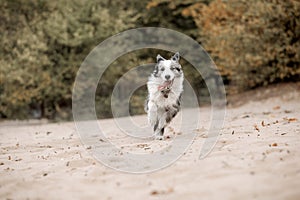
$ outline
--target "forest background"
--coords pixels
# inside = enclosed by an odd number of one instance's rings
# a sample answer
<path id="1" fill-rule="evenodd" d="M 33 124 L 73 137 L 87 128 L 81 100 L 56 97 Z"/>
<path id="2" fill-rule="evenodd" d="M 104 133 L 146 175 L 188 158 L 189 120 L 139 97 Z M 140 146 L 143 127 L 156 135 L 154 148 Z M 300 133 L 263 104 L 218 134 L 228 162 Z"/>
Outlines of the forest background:
<path id="1" fill-rule="evenodd" d="M 38 0 L 0 0 L 0 7 L 0 119 L 20 119 L 43 118 L 54 120 L 72 120 L 72 90 L 76 74 L 82 62 L 92 49 L 104 40 L 122 31 L 142 27 L 162 27 L 172 29 L 185 34 L 199 42 L 211 56 L 218 68 L 226 88 L 226 95 L 231 95 L 259 87 L 281 82 L 292 82 L 300 80 L 300 2 L 295 0 L 282 1 L 278 0 L 180 0 L 79 0 L 75 1 L 61 0 L 54 1 Z M 100 82 L 96 94 L 96 107 L 99 118 L 107 118 L 112 116 L 110 106 L 110 98 L 115 82 L 128 70 L 143 63 L 154 63 L 157 52 L 168 58 L 172 53 L 152 49 L 130 52 L 119 58 L 108 68 Z M 182 63 L 186 77 L 196 90 L 201 103 L 209 103 L 209 94 L 206 89 L 205 80 L 183 58 Z M 146 89 L 142 87 L 139 91 L 135 92 L 130 101 L 130 114 L 144 114 L 143 106 L 146 95 Z"/>

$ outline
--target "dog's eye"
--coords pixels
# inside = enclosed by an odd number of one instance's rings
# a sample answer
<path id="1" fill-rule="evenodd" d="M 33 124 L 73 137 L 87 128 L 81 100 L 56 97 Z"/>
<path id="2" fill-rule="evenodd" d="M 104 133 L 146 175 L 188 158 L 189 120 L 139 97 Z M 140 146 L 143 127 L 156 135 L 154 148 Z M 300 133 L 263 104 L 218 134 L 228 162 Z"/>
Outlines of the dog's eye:
<path id="1" fill-rule="evenodd" d="M 161 71 L 164 71 L 166 69 L 163 67 L 162 66 Z"/>
<path id="2" fill-rule="evenodd" d="M 177 70 L 179 73 L 181 69 L 177 67 L 172 67 L 170 68 L 172 71 Z"/>

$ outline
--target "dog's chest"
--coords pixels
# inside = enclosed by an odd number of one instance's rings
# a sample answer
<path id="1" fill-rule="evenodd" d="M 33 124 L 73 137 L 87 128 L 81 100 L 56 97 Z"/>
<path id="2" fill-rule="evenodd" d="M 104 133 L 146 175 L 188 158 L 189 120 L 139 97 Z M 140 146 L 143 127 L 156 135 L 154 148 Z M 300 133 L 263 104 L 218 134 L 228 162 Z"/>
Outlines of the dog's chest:
<path id="1" fill-rule="evenodd" d="M 160 82 L 156 82 L 156 80 L 152 77 L 154 79 L 150 79 L 150 80 L 147 84 L 149 95 L 149 100 L 155 103 L 157 106 L 162 107 L 167 107 L 171 106 L 175 104 L 176 105 L 180 97 L 183 90 L 183 77 L 175 79 L 172 86 L 167 88 L 161 89 L 161 84 Z"/>
<path id="2" fill-rule="evenodd" d="M 153 99 L 151 100 L 155 101 L 156 105 L 158 105 L 160 107 L 167 107 L 171 105 L 176 104 L 178 98 L 176 94 L 174 92 L 170 91 L 166 93 L 167 92 L 158 91 L 153 95 Z"/>

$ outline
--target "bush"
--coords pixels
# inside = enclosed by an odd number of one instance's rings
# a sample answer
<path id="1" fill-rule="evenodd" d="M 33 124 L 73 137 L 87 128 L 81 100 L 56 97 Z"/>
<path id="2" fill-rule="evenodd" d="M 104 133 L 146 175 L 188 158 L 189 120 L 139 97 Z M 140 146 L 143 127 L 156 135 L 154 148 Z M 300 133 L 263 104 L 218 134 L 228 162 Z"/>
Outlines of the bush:
<path id="1" fill-rule="evenodd" d="M 109 2 L 87 0 L 72 2 L 62 0 L 57 2 L 38 0 L 17 0 L 13 1 L 0 1 L 1 21 L 0 30 L 3 35 L 0 39 L 3 46 L 0 51 L 0 93 L 0 118 L 12 118 L 44 117 L 52 119 L 57 118 L 70 119 L 71 99 L 72 88 L 77 70 L 85 57 L 94 46 L 106 38 L 125 29 L 133 27 L 136 19 L 132 17 L 133 12 L 124 10 L 118 11 L 118 17 L 113 11 Z"/>
<path id="2" fill-rule="evenodd" d="M 192 16 L 201 32 L 198 36 L 198 39 L 203 41 L 204 46 L 211 54 L 228 85 L 228 93 L 235 93 L 248 89 L 277 82 L 291 80 L 299 80 L 300 70 L 299 65 L 300 41 L 300 2 L 292 0 L 282 1 L 273 0 L 261 1 L 258 0 L 252 1 L 230 0 L 226 1 L 216 0 L 207 5 L 200 3 L 195 3 L 181 12 L 186 16 Z"/>

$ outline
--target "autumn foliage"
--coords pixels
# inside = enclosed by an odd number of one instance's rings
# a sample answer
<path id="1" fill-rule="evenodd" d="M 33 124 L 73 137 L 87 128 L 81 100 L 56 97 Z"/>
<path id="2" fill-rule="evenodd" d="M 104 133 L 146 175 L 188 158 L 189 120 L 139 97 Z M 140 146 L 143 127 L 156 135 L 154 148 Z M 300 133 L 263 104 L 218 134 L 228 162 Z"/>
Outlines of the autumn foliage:
<path id="1" fill-rule="evenodd" d="M 276 82 L 289 80 L 292 81 L 299 80 L 300 66 L 300 3 L 294 0 L 280 1 L 273 0 L 261 1 L 250 1 L 232 0 L 226 1 L 216 0 L 207 5 L 200 3 L 194 4 L 182 11 L 183 15 L 193 17 L 197 26 L 201 31 L 198 37 L 203 43 L 205 47 L 211 54 L 224 77 L 228 80 L 229 92 L 237 92 L 256 87 Z"/>
<path id="2" fill-rule="evenodd" d="M 0 2 L 0 30 L 1 34 L 0 63 L 0 118 L 14 119 L 19 118 L 39 118 L 44 117 L 52 119 L 71 119 L 72 86 L 78 69 L 82 61 L 95 46 L 105 39 L 121 31 L 137 27 L 154 26 L 170 28 L 184 33 L 197 40 L 210 54 L 219 69 L 226 87 L 228 95 L 261 86 L 284 81 L 300 81 L 300 2 L 295 0 L 254 0 L 250 1 L 242 0 L 138 0 L 123 1 L 95 0 L 70 1 L 64 0 L 55 1 L 33 0 L 5 0 Z M 110 68 L 106 79 L 102 81 L 102 87 L 98 89 L 96 99 L 101 107 L 97 108 L 102 118 L 112 116 L 109 111 L 110 93 L 116 80 L 132 66 L 154 61 L 156 51 L 149 50 L 133 53 L 120 58 L 113 65 L 121 65 L 125 68 Z M 206 87 L 200 75 L 195 74 L 192 68 L 188 67 L 188 63 L 183 63 L 186 76 L 196 88 L 202 89 Z M 133 99 L 133 114 L 143 113 L 143 101 L 146 94 L 140 91 Z M 200 92 L 196 94 L 202 98 L 207 94 Z"/>

